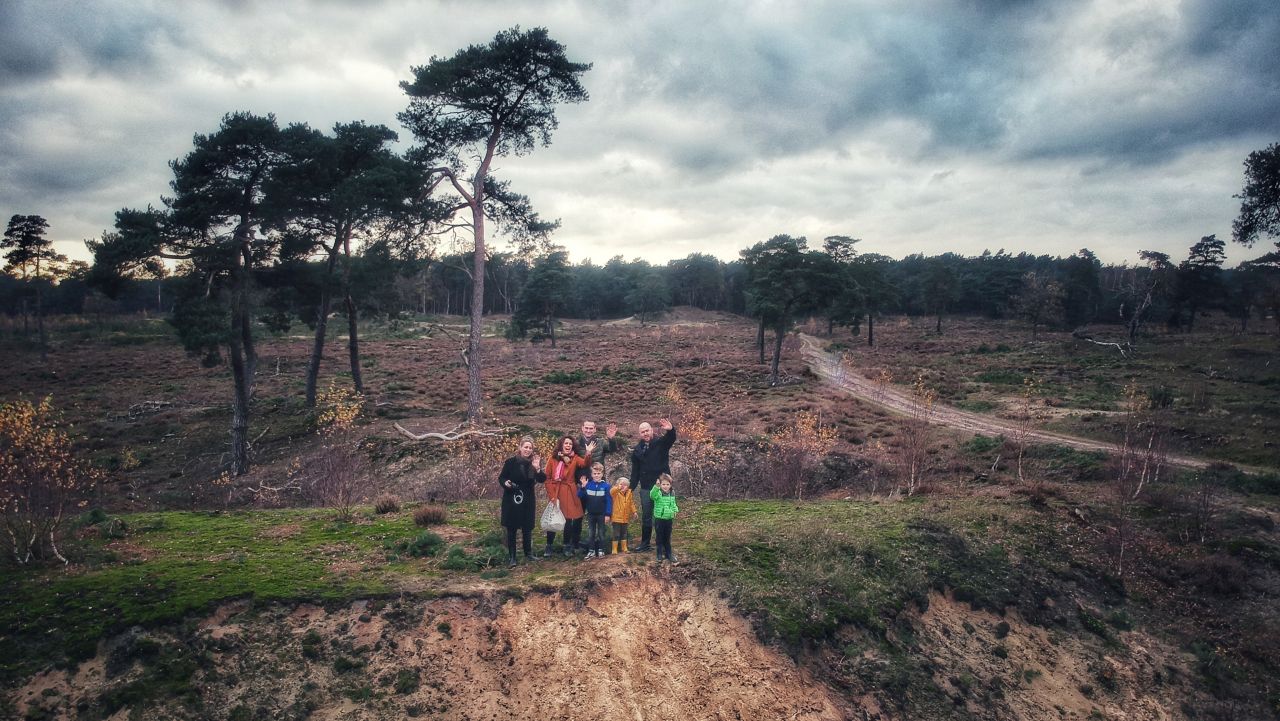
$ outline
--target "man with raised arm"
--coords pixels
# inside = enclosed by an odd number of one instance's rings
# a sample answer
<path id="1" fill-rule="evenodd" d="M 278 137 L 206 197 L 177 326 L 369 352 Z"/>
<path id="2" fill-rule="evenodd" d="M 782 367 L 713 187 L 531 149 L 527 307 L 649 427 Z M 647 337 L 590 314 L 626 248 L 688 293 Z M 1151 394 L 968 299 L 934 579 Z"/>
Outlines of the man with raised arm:
<path id="1" fill-rule="evenodd" d="M 637 552 L 646 552 L 651 550 L 650 541 L 653 528 L 653 515 L 654 505 L 649 493 L 661 474 L 670 473 L 669 452 L 677 437 L 676 430 L 667 418 L 659 420 L 659 426 L 666 432 L 655 440 L 652 426 L 647 422 L 640 423 L 638 429 L 640 440 L 633 449 L 631 455 L 631 482 L 637 491 L 635 495 L 641 501 L 642 535 L 641 545 L 632 551 Z"/>
<path id="2" fill-rule="evenodd" d="M 581 425 L 580 434 L 575 440 L 575 452 L 582 457 L 590 456 L 594 462 L 601 463 L 605 467 L 604 475 L 595 480 L 605 481 L 608 469 L 608 454 L 620 452 L 623 448 L 621 441 L 616 437 L 617 431 L 617 423 L 609 422 L 606 427 L 604 439 L 598 435 L 596 422 L 592 420 L 584 420 Z M 578 472 L 578 480 L 588 475 L 588 469 L 584 468 Z"/>

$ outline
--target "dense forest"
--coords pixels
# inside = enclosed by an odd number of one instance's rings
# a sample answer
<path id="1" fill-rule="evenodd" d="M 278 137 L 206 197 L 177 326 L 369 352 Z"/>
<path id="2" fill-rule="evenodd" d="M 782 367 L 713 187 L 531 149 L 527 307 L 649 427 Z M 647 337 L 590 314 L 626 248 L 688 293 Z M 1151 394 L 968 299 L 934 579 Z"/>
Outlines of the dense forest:
<path id="1" fill-rule="evenodd" d="M 845 294 L 827 294 L 830 305 L 808 303 L 804 312 L 832 319 L 836 325 L 859 331 L 867 315 L 978 315 L 993 318 L 1020 318 L 1041 327 L 1070 329 L 1093 323 L 1128 325 L 1136 320 L 1170 329 L 1191 328 L 1198 312 L 1221 309 L 1247 330 L 1252 319 L 1276 316 L 1280 308 L 1280 255 L 1274 252 L 1232 268 L 1223 268 L 1223 242 L 1210 235 L 1191 246 L 1184 260 L 1144 251 L 1132 264 L 1103 264 L 1087 248 L 1065 258 L 1024 252 L 989 251 L 976 256 L 912 254 L 898 260 L 874 253 L 842 255 L 818 249 L 814 273 L 846 272 Z M 746 259 L 723 260 L 700 252 L 663 264 L 615 256 L 602 265 L 587 259 L 571 264 L 563 250 L 537 254 L 500 252 L 489 255 L 484 314 L 539 314 L 548 309 L 552 318 L 605 319 L 661 313 L 675 304 L 742 314 L 751 314 L 750 266 Z M 469 254 L 398 255 L 390 242 L 369 238 L 351 257 L 351 294 L 363 316 L 390 318 L 408 314 L 466 315 L 470 310 Z M 171 313 L 185 288 L 182 276 L 131 277 L 108 296 L 90 285 L 86 265 L 55 282 L 45 278 L 27 282 L 13 275 L 0 275 L 0 311 L 15 319 L 34 309 L 35 284 L 44 284 L 44 310 L 51 314 Z M 327 271 L 323 260 L 279 260 L 255 277 L 255 299 L 260 318 L 277 326 L 299 323 L 313 328 Z"/>

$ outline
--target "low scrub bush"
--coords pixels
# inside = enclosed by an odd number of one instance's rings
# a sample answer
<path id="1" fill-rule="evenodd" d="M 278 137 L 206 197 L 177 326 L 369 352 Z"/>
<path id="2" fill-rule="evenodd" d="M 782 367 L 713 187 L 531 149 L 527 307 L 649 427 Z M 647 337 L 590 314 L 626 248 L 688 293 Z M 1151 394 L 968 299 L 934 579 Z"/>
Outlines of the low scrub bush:
<path id="1" fill-rule="evenodd" d="M 385 547 L 390 551 L 399 554 L 404 554 L 414 557 L 425 557 L 437 555 L 442 549 L 445 541 L 436 533 L 429 531 L 424 531 L 415 538 L 410 540 L 404 540 L 397 542 L 387 542 Z"/>
<path id="2" fill-rule="evenodd" d="M 417 670 L 403 669 L 397 672 L 394 682 L 393 687 L 397 694 L 410 694 L 417 690 L 420 684 L 420 678 Z"/>
<path id="3" fill-rule="evenodd" d="M 1280 497 L 1280 474 L 1274 473 L 1266 473 L 1248 474 L 1229 466 L 1225 468 L 1216 469 L 1216 475 L 1224 486 L 1232 490 L 1243 493 L 1272 495 Z"/>
<path id="4" fill-rule="evenodd" d="M 553 371 L 543 376 L 542 380 L 547 383 L 567 385 L 576 385 L 581 383 L 586 379 L 587 375 L 586 371 L 579 369 L 571 371 Z"/>
<path id="5" fill-rule="evenodd" d="M 962 445 L 962 449 L 968 454 L 980 456 L 984 456 L 1002 449 L 1004 444 L 1004 440 L 1003 436 L 992 437 L 979 434 L 967 441 Z"/>
<path id="6" fill-rule="evenodd" d="M 1213 554 L 1196 560 L 1187 562 L 1184 566 L 1184 572 L 1192 583 L 1203 592 L 1215 596 L 1237 596 L 1244 590 L 1249 575 L 1245 566 L 1237 559 L 1224 554 Z"/>
<path id="7" fill-rule="evenodd" d="M 400 510 L 400 505 L 398 499 L 394 496 L 388 494 L 384 494 L 376 499 L 374 506 L 375 513 L 380 514 L 384 514 L 396 512 Z"/>
<path id="8" fill-rule="evenodd" d="M 999 385 L 1022 386 L 1026 374 L 1018 370 L 1000 369 L 981 372 L 974 378 L 978 382 Z"/>
<path id="9" fill-rule="evenodd" d="M 334 671 L 338 673 L 345 673 L 363 668 L 364 664 L 361 660 L 354 660 L 345 656 L 339 656 L 333 660 L 332 664 Z"/>
<path id="10" fill-rule="evenodd" d="M 441 563 L 440 567 L 445 570 L 461 571 L 470 570 L 474 567 L 472 558 L 467 553 L 463 546 L 455 545 L 449 549 L 445 559 Z"/>
<path id="11" fill-rule="evenodd" d="M 415 525 L 423 527 L 446 524 L 448 517 L 447 509 L 444 505 L 431 504 L 418 507 L 414 512 L 413 517 Z"/>

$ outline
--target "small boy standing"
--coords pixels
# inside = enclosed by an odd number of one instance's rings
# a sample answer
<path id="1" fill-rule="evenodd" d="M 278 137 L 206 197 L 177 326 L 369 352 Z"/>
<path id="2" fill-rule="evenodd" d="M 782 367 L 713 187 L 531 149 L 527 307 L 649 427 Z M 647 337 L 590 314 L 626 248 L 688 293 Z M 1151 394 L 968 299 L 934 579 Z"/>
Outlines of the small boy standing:
<path id="1" fill-rule="evenodd" d="M 613 532 L 612 553 L 617 554 L 620 548 L 623 553 L 628 553 L 628 536 L 629 522 L 637 511 L 627 477 L 619 477 L 611 491 L 612 505 L 612 526 Z"/>
<path id="2" fill-rule="evenodd" d="M 588 519 L 588 551 L 585 558 L 603 557 L 603 543 L 604 529 L 611 519 L 613 503 L 608 483 L 603 480 L 604 468 L 602 464 L 596 463 L 591 466 L 591 473 L 580 480 L 579 496 Z"/>
<path id="3" fill-rule="evenodd" d="M 671 547 L 671 537 L 674 519 L 679 510 L 676 502 L 676 498 L 672 488 L 673 479 L 668 473 L 661 474 L 656 485 L 650 490 L 650 497 L 653 502 L 654 511 L 653 515 L 656 534 L 656 560 L 661 561 L 664 557 L 673 564 L 677 562 Z"/>

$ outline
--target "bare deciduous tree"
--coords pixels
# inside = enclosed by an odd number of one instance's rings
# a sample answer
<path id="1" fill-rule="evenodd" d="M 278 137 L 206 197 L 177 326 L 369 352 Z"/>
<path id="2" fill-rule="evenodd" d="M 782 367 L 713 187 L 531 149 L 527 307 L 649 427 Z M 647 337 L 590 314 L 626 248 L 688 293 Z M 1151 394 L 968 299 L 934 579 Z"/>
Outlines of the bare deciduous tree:
<path id="1" fill-rule="evenodd" d="M 678 385 L 672 383 L 661 400 L 670 407 L 669 415 L 673 418 L 680 431 L 679 457 L 686 472 L 684 480 L 688 490 L 688 495 L 700 497 L 710 497 L 726 490 L 721 482 L 727 468 L 728 452 L 716 444 L 714 436 L 711 432 L 704 408 L 688 398 Z"/>
<path id="2" fill-rule="evenodd" d="M 771 436 L 766 456 L 766 486 L 776 497 L 792 497 L 802 500 L 805 489 L 814 473 L 820 465 L 823 457 L 830 451 L 836 441 L 836 431 L 834 427 L 824 425 L 817 414 L 805 411 L 798 414 L 794 422 Z"/>
<path id="3" fill-rule="evenodd" d="M 316 453 L 306 459 L 295 459 L 289 477 L 311 502 L 334 510 L 338 520 L 345 522 L 352 520 L 356 504 L 370 495 L 372 480 L 368 473 L 367 462 L 359 447 L 359 439 L 353 425 L 363 409 L 363 397 L 349 390 L 338 388 L 332 384 L 317 399 L 317 425 L 321 443 Z"/>
<path id="4" fill-rule="evenodd" d="M 0 405 L 0 510 L 10 549 L 16 562 L 22 566 L 43 556 L 46 551 L 66 565 L 67 560 L 58 548 L 66 513 L 85 504 L 85 497 L 100 475 L 74 456 L 70 439 L 59 426 L 50 400 L 46 398 L 37 405 L 22 401 Z"/>
<path id="5" fill-rule="evenodd" d="M 1113 529 L 1113 541 L 1117 575 L 1123 577 L 1127 570 L 1128 553 L 1133 541 L 1132 510 L 1145 488 L 1159 481 L 1167 460 L 1167 427 L 1158 404 L 1138 389 L 1135 383 L 1130 383 L 1125 390 L 1126 403 L 1123 418 L 1123 438 L 1120 452 L 1114 460 L 1111 488 L 1116 524 Z"/>
<path id="6" fill-rule="evenodd" d="M 919 490 L 924 478 L 931 469 L 931 456 L 933 433 L 931 422 L 937 398 L 936 391 L 926 386 L 923 377 L 919 376 L 913 385 L 914 403 L 901 431 L 898 452 L 894 459 L 898 474 L 901 488 L 906 495 L 911 496 Z"/>

